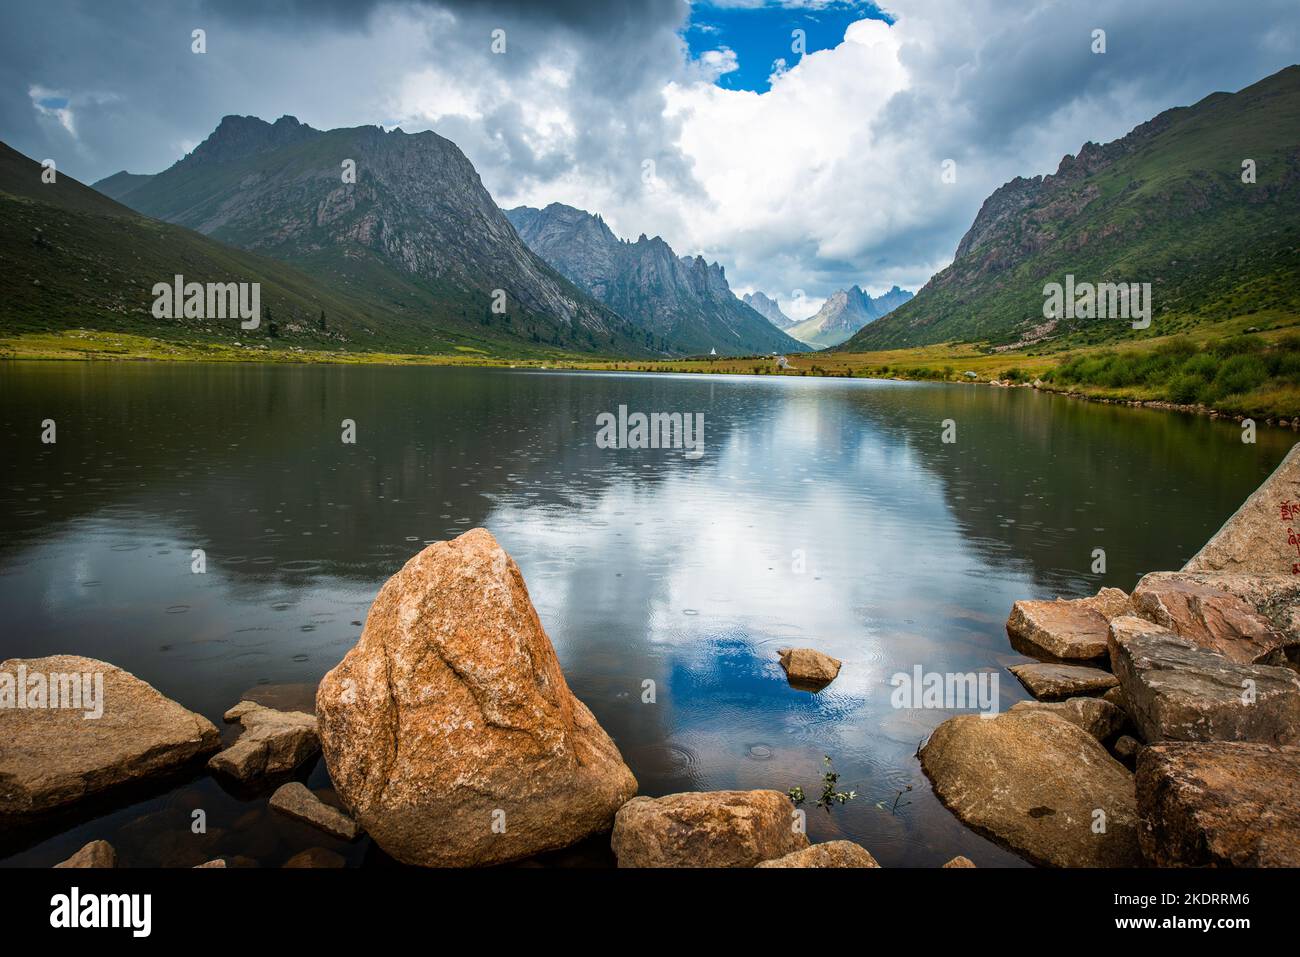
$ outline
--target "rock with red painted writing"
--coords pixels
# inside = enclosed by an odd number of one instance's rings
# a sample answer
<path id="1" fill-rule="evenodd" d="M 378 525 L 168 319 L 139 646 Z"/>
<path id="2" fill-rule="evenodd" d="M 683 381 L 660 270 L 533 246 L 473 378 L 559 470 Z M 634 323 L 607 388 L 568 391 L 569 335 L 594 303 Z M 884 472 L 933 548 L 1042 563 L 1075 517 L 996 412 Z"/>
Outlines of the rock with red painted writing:
<path id="1" fill-rule="evenodd" d="M 1300 537 L 1300 444 L 1296 444 L 1268 479 L 1255 491 L 1206 544 L 1184 567 L 1184 571 L 1204 572 L 1219 571 L 1268 575 L 1289 575 L 1300 572 L 1300 552 L 1293 540 Z"/>

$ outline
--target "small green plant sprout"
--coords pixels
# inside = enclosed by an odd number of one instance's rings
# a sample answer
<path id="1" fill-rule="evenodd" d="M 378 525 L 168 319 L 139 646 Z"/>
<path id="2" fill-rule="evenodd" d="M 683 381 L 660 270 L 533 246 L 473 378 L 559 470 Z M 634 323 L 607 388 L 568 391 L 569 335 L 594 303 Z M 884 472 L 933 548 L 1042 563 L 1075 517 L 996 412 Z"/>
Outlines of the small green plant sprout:
<path id="1" fill-rule="evenodd" d="M 800 786 L 795 786 L 789 789 L 787 793 L 793 804 L 797 808 L 803 804 L 805 797 L 803 790 Z"/>
<path id="2" fill-rule="evenodd" d="M 833 804 L 843 805 L 856 797 L 856 791 L 837 791 L 836 787 L 838 783 L 839 775 L 834 769 L 830 756 L 824 756 L 824 762 L 827 769 L 823 775 L 823 783 L 822 794 L 817 803 L 817 807 L 822 807 L 829 813 Z"/>

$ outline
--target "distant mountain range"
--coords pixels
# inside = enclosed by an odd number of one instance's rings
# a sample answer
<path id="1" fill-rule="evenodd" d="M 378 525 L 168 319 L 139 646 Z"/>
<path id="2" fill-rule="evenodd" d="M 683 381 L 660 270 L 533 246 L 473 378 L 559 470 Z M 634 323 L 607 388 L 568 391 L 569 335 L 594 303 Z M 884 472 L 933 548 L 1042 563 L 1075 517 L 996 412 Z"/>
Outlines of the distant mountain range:
<path id="1" fill-rule="evenodd" d="M 487 192 L 470 162 L 453 143 L 429 131 L 411 135 L 370 126 L 320 132 L 286 115 L 272 124 L 254 117 L 227 116 L 202 144 L 163 173 L 147 177 L 122 172 L 97 183 L 96 188 L 145 215 L 194 230 L 224 243 L 293 265 L 331 290 L 348 291 L 374 305 L 378 313 L 357 347 L 440 351 L 467 339 L 540 348 L 636 355 L 648 353 L 641 330 L 573 286 L 525 246 Z M 345 178 L 350 164 L 355 165 L 355 183 Z"/>
<path id="2" fill-rule="evenodd" d="M 599 215 L 554 202 L 543 209 L 520 206 L 505 213 L 527 246 L 586 293 L 643 329 L 645 348 L 665 354 L 701 354 L 738 355 L 806 351 L 807 347 L 790 338 L 732 293 L 721 266 L 698 257 L 679 257 L 663 239 L 641 235 L 634 243 L 618 238 Z"/>
<path id="3" fill-rule="evenodd" d="M 1013 179 L 989 196 L 958 246 L 953 263 L 932 278 L 912 301 L 857 333 L 841 348 L 862 351 L 953 341 L 1021 344 L 1066 338 L 1077 345 L 1138 335 L 1124 319 L 1044 318 L 1044 286 L 1072 275 L 1077 283 L 1151 283 L 1154 312 L 1149 335 L 1161 335 L 1242 315 L 1300 312 L 1300 66 L 1291 66 L 1237 93 L 1214 93 L 1193 106 L 1169 109 L 1105 146 L 1087 142 L 1076 156 L 1065 155 L 1054 175 Z"/>
<path id="4" fill-rule="evenodd" d="M 834 347 L 844 342 L 865 326 L 881 318 L 911 299 L 914 294 L 895 286 L 878 298 L 872 297 L 856 285 L 833 293 L 814 316 L 789 326 L 788 333 L 793 337 L 817 349 Z"/>
<path id="5" fill-rule="evenodd" d="M 751 307 L 779 329 L 786 330 L 795 325 L 795 321 L 784 314 L 776 300 L 770 298 L 760 290 L 743 296 L 743 302 Z"/>

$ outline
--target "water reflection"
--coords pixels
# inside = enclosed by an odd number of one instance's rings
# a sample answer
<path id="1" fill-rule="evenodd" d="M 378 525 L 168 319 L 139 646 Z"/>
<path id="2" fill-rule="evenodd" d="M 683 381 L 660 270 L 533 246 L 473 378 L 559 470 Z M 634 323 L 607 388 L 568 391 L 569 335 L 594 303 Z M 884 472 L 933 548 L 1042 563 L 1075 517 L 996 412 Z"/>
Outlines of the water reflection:
<path id="1" fill-rule="evenodd" d="M 614 375 L 445 369 L 7 363 L 0 370 L 3 523 L 0 556 L 3 657 L 72 652 L 111 660 L 215 721 L 251 685 L 317 681 L 355 642 L 378 585 L 424 544 L 485 524 L 517 559 L 572 686 L 617 740 L 647 794 L 717 787 L 817 788 L 825 753 L 860 798 L 830 815 L 809 810 L 813 840 L 844 836 L 863 842 L 885 865 L 939 863 L 960 852 L 985 865 L 1015 860 L 959 826 L 932 798 L 913 756 L 918 742 L 947 714 L 893 710 L 887 680 L 898 670 L 971 671 L 1016 662 L 1001 628 L 1013 599 L 1129 587 L 1146 570 L 1180 566 L 1283 456 L 1288 436 L 1265 430 L 1256 446 L 1241 445 L 1233 425 L 989 388 L 843 380 Z M 10 862 L 52 863 L 90 837 L 119 834 L 133 861 L 160 861 L 173 845 L 168 817 L 202 800 L 223 831 L 211 850 L 277 863 L 316 839 L 265 820 L 264 799 L 233 796 L 203 776 L 166 794 L 27 847 Z M 595 445 L 595 417 L 622 404 L 634 410 L 704 412 L 706 455 L 694 461 L 675 451 L 602 450 Z M 818 696 L 790 689 L 776 663 L 777 646 L 807 643 L 845 660 L 839 679 Z M 39 443 L 43 418 L 58 421 L 58 444 Z M 206 550 L 207 574 L 191 574 L 191 549 Z M 340 442 L 342 419 L 357 422 L 357 445 Z M 957 443 L 940 443 L 942 420 L 956 420 Z M 1108 572 L 1092 574 L 1093 548 L 1105 548 Z M 1003 673 L 1004 707 L 1023 695 Z M 376 855 L 363 847 L 346 849 L 353 863 Z M 647 680 L 655 682 L 655 703 L 642 702 Z"/>

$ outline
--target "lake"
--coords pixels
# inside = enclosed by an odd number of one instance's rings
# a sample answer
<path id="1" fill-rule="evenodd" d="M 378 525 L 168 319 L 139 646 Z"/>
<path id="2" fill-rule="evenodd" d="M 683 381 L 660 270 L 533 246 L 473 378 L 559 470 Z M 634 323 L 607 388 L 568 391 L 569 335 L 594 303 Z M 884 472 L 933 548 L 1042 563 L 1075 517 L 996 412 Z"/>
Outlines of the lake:
<path id="1" fill-rule="evenodd" d="M 1001 708 L 1028 697 L 1004 666 L 1027 660 L 1011 651 L 1003 625 L 1015 599 L 1089 595 L 1105 584 L 1130 589 L 1145 571 L 1179 568 L 1280 461 L 1295 436 L 1261 426 L 1256 444 L 1242 444 L 1237 424 L 976 385 L 791 377 L 680 376 L 422 367 L 0 362 L 0 658 L 76 653 L 114 662 L 214 722 L 253 687 L 287 702 L 313 686 L 355 643 L 378 587 L 423 545 L 485 525 L 517 561 L 571 686 L 616 741 L 645 794 L 728 788 L 804 788 L 811 840 L 855 839 L 887 866 L 937 865 L 960 853 L 984 867 L 1021 862 L 968 830 L 935 800 L 914 756 L 920 741 L 953 711 L 893 708 L 894 673 L 998 671 Z M 111 840 L 125 864 L 194 863 L 222 854 L 275 865 L 307 846 L 330 846 L 358 865 L 392 865 L 369 841 L 343 846 L 266 810 L 267 795 L 237 794 L 203 774 L 121 808 L 0 838 L 3 864 L 49 866 L 95 837 Z M 705 454 L 598 447 L 596 417 L 619 410 L 703 414 Z M 786 645 L 811 646 L 844 660 L 838 679 L 818 694 L 789 687 L 775 653 Z M 814 807 L 826 755 L 855 799 L 829 813 Z M 545 858 L 547 864 L 609 864 L 607 838 Z M 197 839 L 188 828 L 192 809 L 205 810 L 210 833 Z M 57 443 L 41 443 L 42 420 L 56 420 Z M 206 551 L 206 574 L 190 571 L 194 548 Z M 356 444 L 341 442 L 342 419 L 355 421 Z M 1104 549 L 1106 571 L 1094 573 L 1094 549 Z M 308 783 L 329 783 L 319 760 Z M 654 681 L 655 702 L 643 702 L 644 681 Z M 956 442 L 941 441 L 947 419 Z"/>

